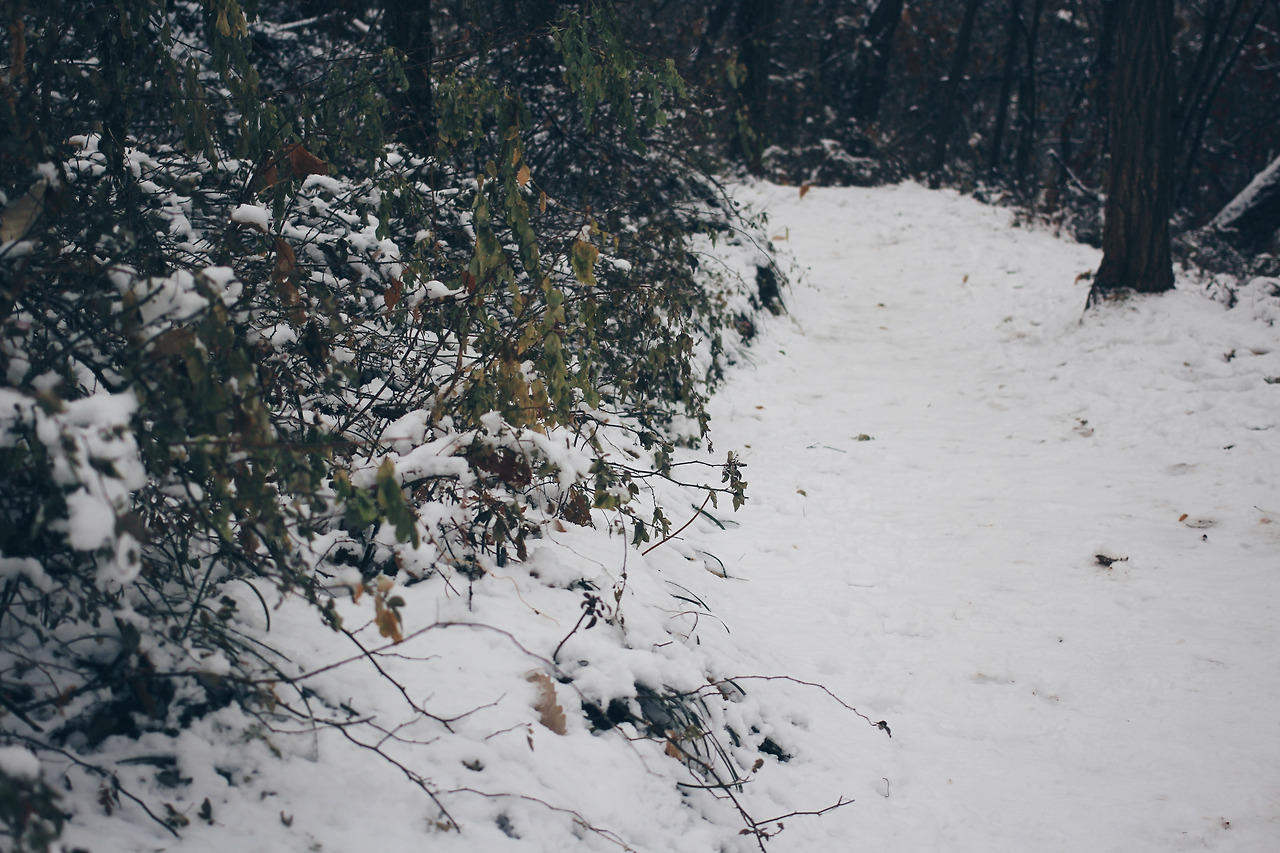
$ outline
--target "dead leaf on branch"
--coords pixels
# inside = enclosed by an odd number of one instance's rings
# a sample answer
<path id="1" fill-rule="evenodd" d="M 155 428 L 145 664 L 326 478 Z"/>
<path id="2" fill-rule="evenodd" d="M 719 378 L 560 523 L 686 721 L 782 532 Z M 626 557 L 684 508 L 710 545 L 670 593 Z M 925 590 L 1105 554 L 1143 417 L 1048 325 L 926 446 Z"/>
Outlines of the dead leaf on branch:
<path id="1" fill-rule="evenodd" d="M 401 279 L 397 278 L 392 278 L 391 283 L 386 289 L 383 294 L 384 302 L 388 310 L 393 310 L 399 302 L 403 292 L 403 283 Z"/>
<path id="2" fill-rule="evenodd" d="M 299 143 L 285 146 L 285 153 L 289 160 L 293 175 L 298 178 L 303 178 L 313 175 L 328 175 L 329 167 L 323 160 L 311 153 Z"/>
<path id="3" fill-rule="evenodd" d="M 261 172 L 254 184 L 256 191 L 274 186 L 280 180 L 276 164 L 281 159 L 288 159 L 293 178 L 305 178 L 312 175 L 329 175 L 329 168 L 327 164 L 300 144 L 295 143 L 285 146 L 281 156 L 268 155 L 271 159 L 261 168 Z"/>
<path id="4" fill-rule="evenodd" d="M 275 258 L 273 272 L 273 280 L 278 284 L 288 281 L 293 278 L 297 265 L 296 254 L 293 248 L 284 238 L 276 236 L 273 241 L 275 252 Z"/>

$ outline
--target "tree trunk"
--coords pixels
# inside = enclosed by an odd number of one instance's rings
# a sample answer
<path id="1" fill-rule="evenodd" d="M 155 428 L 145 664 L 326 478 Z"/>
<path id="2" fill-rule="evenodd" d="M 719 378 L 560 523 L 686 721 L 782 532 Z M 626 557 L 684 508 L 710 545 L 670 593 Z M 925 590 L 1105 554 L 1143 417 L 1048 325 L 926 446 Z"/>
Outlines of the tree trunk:
<path id="1" fill-rule="evenodd" d="M 383 13 L 383 25 L 388 45 L 397 50 L 401 55 L 409 87 L 393 102 L 402 115 L 392 118 L 408 144 L 422 153 L 430 152 L 436 136 L 436 125 L 432 90 L 431 71 L 434 54 L 433 35 L 431 17 L 431 0 L 384 0 Z"/>
<path id="2" fill-rule="evenodd" d="M 933 158 L 930 167 L 930 185 L 935 187 L 941 182 L 941 174 L 946 162 L 947 146 L 955 124 L 958 107 L 958 87 L 967 66 L 975 18 L 981 0 L 967 0 L 963 19 L 949 73 L 943 82 Z"/>
<path id="3" fill-rule="evenodd" d="M 1188 97 L 1193 97 L 1190 103 L 1183 103 L 1184 117 L 1179 129 L 1178 141 L 1185 145 L 1185 162 L 1182 169 L 1177 198 L 1185 198 L 1192 181 L 1204 133 L 1218 94 L 1266 10 L 1266 3 L 1259 2 L 1254 12 L 1236 41 L 1233 50 L 1220 65 L 1217 74 L 1206 84 L 1204 92 L 1188 91 Z M 1218 42 L 1222 46 L 1229 40 L 1230 30 L 1236 16 L 1243 4 L 1243 0 L 1238 1 Z M 1211 67 L 1219 64 L 1221 56 L 1216 54 Z M 1190 132 L 1190 140 L 1185 138 Z"/>
<path id="4" fill-rule="evenodd" d="M 1017 59 L 1019 36 L 1021 25 L 1021 10 L 1022 0 L 1010 0 L 1010 14 L 1006 29 L 1006 41 L 1000 88 L 997 104 L 995 121 L 991 139 L 988 162 L 988 169 L 993 173 L 999 172 L 1003 157 L 1003 138 L 1007 122 L 1008 108 L 1014 77 L 1014 70 Z"/>
<path id="5" fill-rule="evenodd" d="M 1034 191 L 1035 184 L 1032 157 L 1037 121 L 1037 84 L 1035 68 L 1039 23 L 1043 7 L 1043 0 L 1034 0 L 1029 22 L 1025 25 L 1026 51 L 1025 71 L 1020 82 L 1018 101 L 1018 117 L 1019 137 L 1015 157 L 1015 178 L 1022 192 L 1029 197 Z"/>
<path id="6" fill-rule="evenodd" d="M 1280 227 L 1280 158 L 1277 158 L 1251 181 L 1249 185 L 1216 216 L 1210 225 L 1229 242 L 1245 251 L 1265 251 Z"/>
<path id="7" fill-rule="evenodd" d="M 1173 288 L 1169 230 L 1172 195 L 1172 110 L 1175 93 L 1172 50 L 1174 21 L 1172 0 L 1118 0 L 1118 61 L 1111 91 L 1111 157 L 1103 237 L 1104 256 L 1091 288 L 1089 306 L 1123 288 L 1149 294 Z"/>
<path id="8" fill-rule="evenodd" d="M 854 89 L 850 104 L 850 115 L 861 123 L 870 123 L 876 120 L 887 77 L 887 72 L 897 27 L 902 15 L 903 0 L 880 0 L 870 14 L 861 34 L 854 59 L 853 80 Z"/>
<path id="9" fill-rule="evenodd" d="M 777 0 L 740 0 L 737 12 L 736 31 L 740 61 L 745 66 L 746 72 L 741 89 L 742 104 L 746 112 L 746 122 L 752 139 L 744 139 L 742 132 L 735 137 L 737 153 L 745 159 L 751 172 L 758 175 L 762 173 L 761 155 L 768 142 L 764 134 L 768 119 L 768 85 L 771 57 L 771 42 L 776 15 Z"/>

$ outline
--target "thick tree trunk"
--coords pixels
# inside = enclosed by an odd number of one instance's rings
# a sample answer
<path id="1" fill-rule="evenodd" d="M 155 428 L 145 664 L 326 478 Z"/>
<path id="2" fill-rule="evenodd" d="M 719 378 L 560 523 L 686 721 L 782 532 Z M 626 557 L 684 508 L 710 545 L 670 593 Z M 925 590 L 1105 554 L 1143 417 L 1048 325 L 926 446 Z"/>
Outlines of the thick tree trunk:
<path id="1" fill-rule="evenodd" d="M 383 22 L 387 43 L 401 54 L 409 87 L 395 101 L 400 114 L 392 119 L 409 144 L 424 153 L 429 151 L 435 140 L 436 128 L 431 77 L 434 49 L 431 16 L 431 0 L 384 0 Z"/>
<path id="2" fill-rule="evenodd" d="M 1245 251 L 1265 251 L 1280 228 L 1280 158 L 1277 158 L 1263 171 L 1215 217 L 1211 224 L 1229 242 Z"/>
<path id="3" fill-rule="evenodd" d="M 942 171 L 945 165 L 948 143 L 953 131 L 959 106 L 958 101 L 959 85 L 967 67 L 975 18 L 982 0 L 967 0 L 963 18 L 949 74 L 943 83 L 938 110 L 934 153 L 930 166 L 930 185 L 935 187 L 940 183 Z"/>
<path id="4" fill-rule="evenodd" d="M 1089 305 L 1123 288 L 1150 294 L 1173 288 L 1169 230 L 1172 196 L 1172 111 L 1175 87 L 1172 53 L 1174 20 L 1172 0 L 1118 0 L 1118 62 L 1111 92 L 1111 158 L 1103 237 L 1104 256 L 1090 292 Z"/>
<path id="5" fill-rule="evenodd" d="M 861 123 L 870 123 L 876 120 L 886 83 L 888 66 L 891 58 L 893 43 L 897 27 L 902 15 L 903 0 L 880 0 L 869 16 L 860 36 L 854 61 L 853 78 L 854 88 L 850 103 L 850 115 Z"/>

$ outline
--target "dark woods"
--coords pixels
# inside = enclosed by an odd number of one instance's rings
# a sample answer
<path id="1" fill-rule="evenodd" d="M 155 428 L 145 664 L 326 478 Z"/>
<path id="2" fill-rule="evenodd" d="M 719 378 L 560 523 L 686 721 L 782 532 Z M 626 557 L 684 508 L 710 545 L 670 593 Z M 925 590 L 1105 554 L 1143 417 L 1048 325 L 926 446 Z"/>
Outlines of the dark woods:
<path id="1" fill-rule="evenodd" d="M 719 133 L 745 168 L 780 181 L 860 183 L 910 176 L 1016 202 L 1063 223 L 1086 242 L 1102 245 L 1101 199 L 1108 191 L 1109 156 L 1155 145 L 1168 164 L 1161 182 L 1176 231 L 1204 226 L 1280 153 L 1280 6 L 1270 0 L 1217 0 L 1135 3 L 1119 0 L 915 0 L 723 0 L 695 3 L 623 2 L 631 36 L 656 54 L 677 57 L 682 73 L 702 88 Z M 1167 14 L 1169 101 L 1149 139 L 1127 136 L 1113 141 L 1111 127 L 1116 100 L 1153 95 L 1125 64 L 1138 55 L 1124 46 L 1136 24 L 1125 17 L 1131 5 Z"/>

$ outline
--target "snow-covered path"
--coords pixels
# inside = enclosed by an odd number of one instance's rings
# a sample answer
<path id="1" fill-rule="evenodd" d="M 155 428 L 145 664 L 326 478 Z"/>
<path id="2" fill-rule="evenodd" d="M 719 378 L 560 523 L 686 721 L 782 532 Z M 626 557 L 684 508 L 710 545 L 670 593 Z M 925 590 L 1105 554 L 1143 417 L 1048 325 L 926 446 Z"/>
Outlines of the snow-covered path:
<path id="1" fill-rule="evenodd" d="M 716 450 L 741 449 L 752 501 L 735 517 L 741 526 L 705 540 L 740 582 L 723 591 L 720 606 L 742 645 L 767 669 L 821 682 L 893 730 L 892 740 L 825 706 L 803 723 L 823 752 L 797 757 L 811 765 L 807 788 L 773 792 L 791 807 L 814 807 L 843 794 L 858 802 L 834 813 L 790 824 L 771 850 L 1134 851 L 1280 849 L 1280 384 L 1280 330 L 1268 325 L 1276 306 L 1251 293 L 1232 311 L 1189 290 L 1109 307 L 1079 323 L 1087 286 L 1072 279 L 1097 266 L 1097 252 L 1034 230 L 1010 228 L 1011 213 L 905 184 L 877 190 L 757 188 L 743 198 L 771 211 L 771 228 L 805 271 L 787 296 L 789 315 L 771 325 L 713 405 Z"/>

